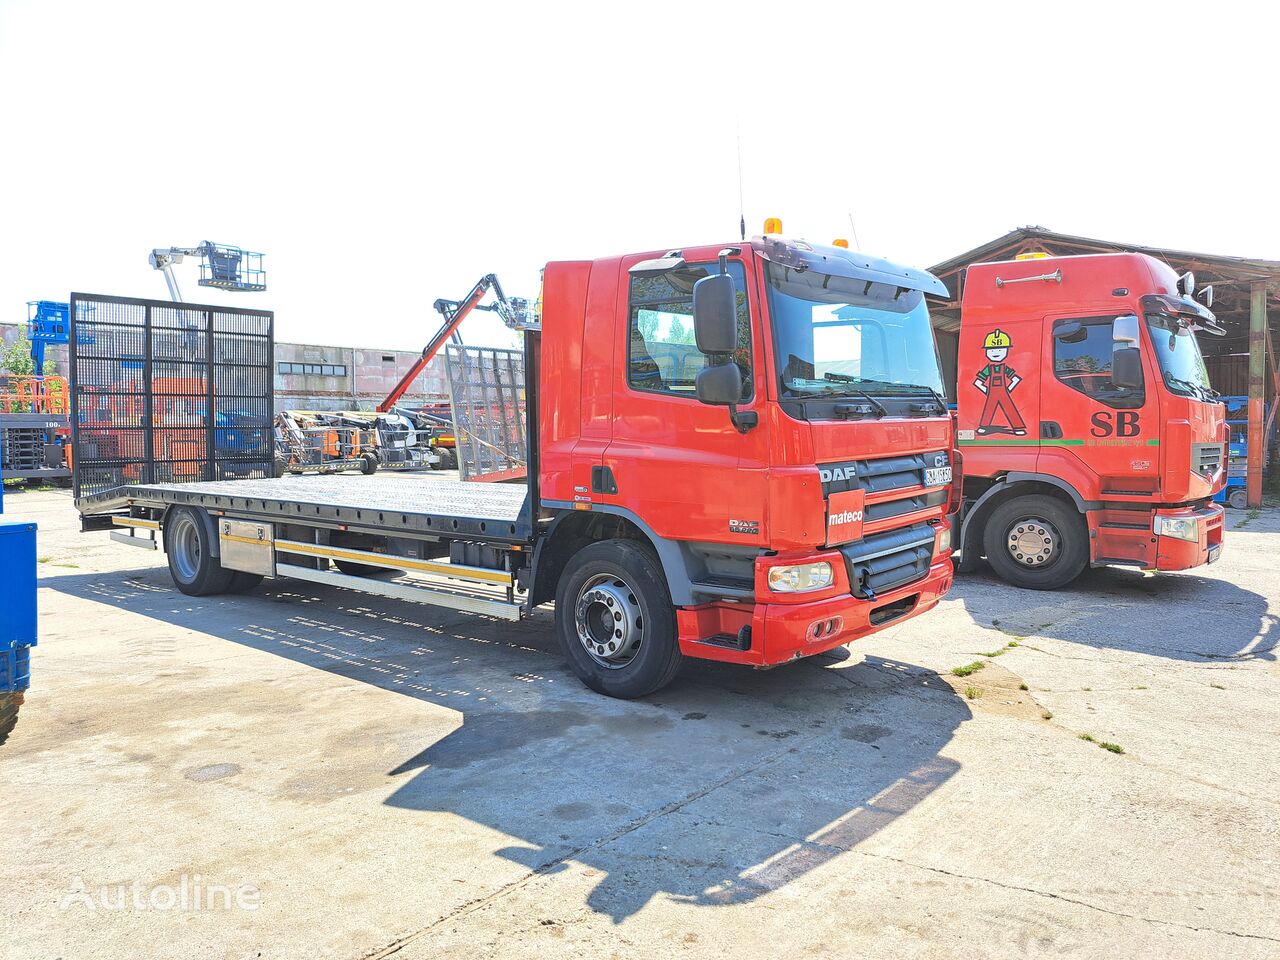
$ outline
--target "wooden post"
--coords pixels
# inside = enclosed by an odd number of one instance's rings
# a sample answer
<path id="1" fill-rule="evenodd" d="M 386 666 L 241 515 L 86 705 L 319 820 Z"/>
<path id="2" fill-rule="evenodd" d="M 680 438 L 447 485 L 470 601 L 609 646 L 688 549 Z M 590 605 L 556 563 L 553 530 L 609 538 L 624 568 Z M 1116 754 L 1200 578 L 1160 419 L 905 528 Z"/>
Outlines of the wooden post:
<path id="1" fill-rule="evenodd" d="M 1249 335 L 1248 418 L 1247 501 L 1248 507 L 1262 507 L 1263 442 L 1263 413 L 1265 394 L 1265 384 L 1267 316 L 1266 307 L 1267 285 L 1265 280 L 1254 280 L 1251 285 L 1251 297 Z"/>

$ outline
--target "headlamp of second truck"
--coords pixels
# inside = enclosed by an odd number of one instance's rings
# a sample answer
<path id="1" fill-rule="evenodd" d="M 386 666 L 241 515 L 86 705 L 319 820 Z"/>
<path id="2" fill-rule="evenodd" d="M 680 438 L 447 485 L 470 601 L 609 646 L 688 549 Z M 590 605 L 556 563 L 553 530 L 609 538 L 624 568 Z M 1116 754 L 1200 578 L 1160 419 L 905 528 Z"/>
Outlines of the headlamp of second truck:
<path id="1" fill-rule="evenodd" d="M 1156 516 L 1153 525 L 1153 531 L 1158 536 L 1165 536 L 1191 542 L 1198 542 L 1199 536 L 1198 524 L 1195 518 L 1181 517 Z"/>

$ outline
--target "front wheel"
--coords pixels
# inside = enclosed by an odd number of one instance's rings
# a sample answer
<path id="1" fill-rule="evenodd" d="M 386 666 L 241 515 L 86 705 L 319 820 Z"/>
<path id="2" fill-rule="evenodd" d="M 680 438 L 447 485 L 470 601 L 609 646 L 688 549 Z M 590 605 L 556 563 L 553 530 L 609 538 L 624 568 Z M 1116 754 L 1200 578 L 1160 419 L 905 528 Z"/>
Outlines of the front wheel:
<path id="1" fill-rule="evenodd" d="M 679 671 L 682 659 L 677 638 L 676 619 L 665 577 L 657 557 L 643 545 L 631 540 L 611 540 L 590 544 L 571 557 L 560 579 L 556 603 L 556 628 L 562 651 L 575 674 L 590 688 L 604 695 L 631 700 L 654 692 L 669 684 Z"/>
<path id="2" fill-rule="evenodd" d="M 1052 590 L 1066 586 L 1083 571 L 1088 561 L 1087 527 L 1080 513 L 1056 498 L 1046 495 L 1028 495 L 1007 501 L 994 508 L 984 525 L 983 540 L 986 555 L 997 575 L 1013 585 L 1027 589 Z"/>
<path id="3" fill-rule="evenodd" d="M 372 475 L 378 470 L 379 464 L 379 459 L 372 453 L 362 455 L 361 462 L 361 473 L 365 475 Z"/>

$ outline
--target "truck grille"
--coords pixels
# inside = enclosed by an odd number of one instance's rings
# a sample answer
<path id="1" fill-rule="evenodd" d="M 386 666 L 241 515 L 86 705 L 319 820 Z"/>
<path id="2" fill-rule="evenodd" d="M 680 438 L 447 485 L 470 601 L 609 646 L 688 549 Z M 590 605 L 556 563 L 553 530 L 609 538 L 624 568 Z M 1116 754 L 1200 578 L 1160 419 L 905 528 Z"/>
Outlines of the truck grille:
<path id="1" fill-rule="evenodd" d="M 1192 470 L 1207 478 L 1221 469 L 1224 456 L 1224 445 L 1220 443 L 1198 443 L 1192 445 L 1191 462 Z"/>
<path id="2" fill-rule="evenodd" d="M 935 539 L 934 528 L 925 522 L 907 527 L 869 536 L 857 542 L 841 548 L 846 564 L 853 595 L 863 599 L 873 599 L 880 594 L 918 579 L 927 574 L 932 556 Z"/>
<path id="3" fill-rule="evenodd" d="M 879 497 L 897 490 L 911 490 L 924 486 L 926 468 L 950 466 L 950 456 L 944 450 L 920 454 L 819 465 L 824 495 L 862 488 L 868 494 L 863 521 L 871 523 L 945 504 L 949 498 L 946 489 L 925 493 L 905 494 L 899 497 Z"/>

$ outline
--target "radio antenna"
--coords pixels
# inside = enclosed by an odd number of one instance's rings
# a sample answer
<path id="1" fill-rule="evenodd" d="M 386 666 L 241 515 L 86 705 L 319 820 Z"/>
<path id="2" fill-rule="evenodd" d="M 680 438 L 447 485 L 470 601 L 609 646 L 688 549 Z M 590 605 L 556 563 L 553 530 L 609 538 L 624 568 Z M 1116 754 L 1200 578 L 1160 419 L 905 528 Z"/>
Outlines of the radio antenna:
<path id="1" fill-rule="evenodd" d="M 745 219 L 745 215 L 742 166 L 742 157 L 740 123 L 740 119 L 736 125 L 737 156 L 739 187 L 740 227 L 740 239 L 745 242 L 746 234 Z"/>
<path id="2" fill-rule="evenodd" d="M 851 212 L 847 214 L 850 224 L 856 249 L 861 253 L 861 247 L 856 228 Z"/>

